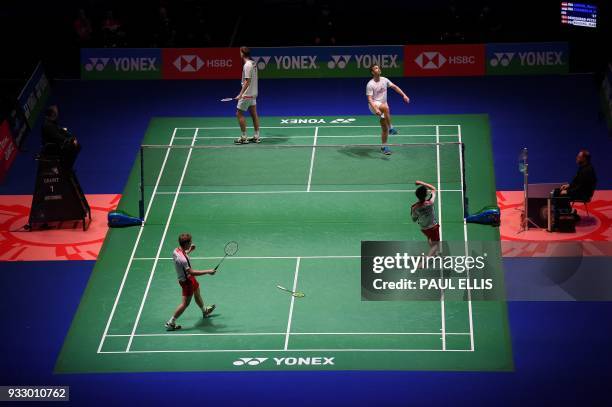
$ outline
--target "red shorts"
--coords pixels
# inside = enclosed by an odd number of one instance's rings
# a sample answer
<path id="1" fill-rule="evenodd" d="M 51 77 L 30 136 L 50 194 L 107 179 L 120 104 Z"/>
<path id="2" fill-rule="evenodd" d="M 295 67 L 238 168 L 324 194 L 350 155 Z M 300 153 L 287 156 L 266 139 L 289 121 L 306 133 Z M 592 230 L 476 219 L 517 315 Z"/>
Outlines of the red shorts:
<path id="1" fill-rule="evenodd" d="M 427 229 L 421 229 L 422 233 L 430 239 L 430 240 L 435 241 L 440 241 L 439 226 L 439 224 Z"/>
<path id="2" fill-rule="evenodd" d="M 179 281 L 179 283 L 182 288 L 182 295 L 185 296 L 192 296 L 197 289 L 199 288 L 199 284 L 194 276 L 190 275 L 189 275 L 187 280 L 183 281 Z"/>

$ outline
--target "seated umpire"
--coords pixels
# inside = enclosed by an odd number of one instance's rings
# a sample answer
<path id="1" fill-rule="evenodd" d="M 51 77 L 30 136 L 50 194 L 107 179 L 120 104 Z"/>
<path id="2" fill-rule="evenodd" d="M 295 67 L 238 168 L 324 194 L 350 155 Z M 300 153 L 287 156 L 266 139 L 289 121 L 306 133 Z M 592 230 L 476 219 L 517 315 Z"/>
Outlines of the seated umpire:
<path id="1" fill-rule="evenodd" d="M 571 183 L 561 186 L 560 191 L 560 196 L 564 196 L 568 197 L 570 201 L 580 200 L 589 201 L 593 195 L 596 187 L 597 180 L 594 168 L 591 163 L 591 157 L 589 151 L 583 149 L 578 154 L 576 158 L 576 162 L 579 166 L 578 171 Z"/>
<path id="2" fill-rule="evenodd" d="M 57 106 L 53 105 L 48 107 L 45 113 L 45 120 L 42 129 L 42 149 L 41 154 L 48 156 L 60 156 L 62 160 L 67 167 L 71 168 L 80 150 L 80 146 L 77 140 L 65 127 L 61 127 L 58 122 L 58 110 Z"/>

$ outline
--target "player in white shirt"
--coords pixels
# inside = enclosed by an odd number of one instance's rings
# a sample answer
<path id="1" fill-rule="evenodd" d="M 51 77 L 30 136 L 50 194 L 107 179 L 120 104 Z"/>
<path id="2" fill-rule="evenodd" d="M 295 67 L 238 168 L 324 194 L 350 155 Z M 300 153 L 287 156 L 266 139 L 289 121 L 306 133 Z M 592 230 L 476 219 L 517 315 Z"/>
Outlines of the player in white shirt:
<path id="1" fill-rule="evenodd" d="M 177 278 L 182 290 L 182 301 L 175 311 L 172 317 L 165 324 L 167 330 L 171 331 L 181 329 L 180 325 L 176 324 L 176 321 L 190 304 L 192 297 L 194 297 L 197 304 L 201 310 L 204 318 L 208 317 L 212 313 L 217 306 L 213 305 L 206 307 L 201 296 L 200 290 L 200 286 L 195 277 L 208 274 L 213 276 L 217 270 L 212 269 L 204 270 L 194 270 L 191 266 L 188 255 L 195 250 L 196 246 L 192 244 L 192 238 L 190 234 L 184 233 L 179 236 L 179 246 L 173 252 L 173 260 L 175 264 L 175 269 L 177 274 Z"/>
<path id="2" fill-rule="evenodd" d="M 387 102 L 387 88 L 391 88 L 403 97 L 404 102 L 409 103 L 410 99 L 400 88 L 385 77 L 381 76 L 381 69 L 379 65 L 371 65 L 370 70 L 373 77 L 368 83 L 366 87 L 366 94 L 370 111 L 380 117 L 380 123 L 382 131 L 382 144 L 381 151 L 386 155 L 390 155 L 391 151 L 387 145 L 388 134 L 397 134 L 397 131 L 392 126 L 389 106 Z"/>
<path id="3" fill-rule="evenodd" d="M 251 52 L 249 48 L 244 46 L 239 49 L 244 64 L 243 68 L 240 93 L 234 98 L 238 101 L 236 114 L 241 130 L 241 136 L 235 140 L 235 144 L 247 144 L 250 142 L 259 143 L 261 140 L 259 134 L 259 119 L 256 107 L 256 100 L 258 93 L 258 79 L 257 64 L 251 58 Z M 244 113 L 248 110 L 252 118 L 254 129 L 254 136 L 249 139 L 246 134 L 246 126 Z"/>

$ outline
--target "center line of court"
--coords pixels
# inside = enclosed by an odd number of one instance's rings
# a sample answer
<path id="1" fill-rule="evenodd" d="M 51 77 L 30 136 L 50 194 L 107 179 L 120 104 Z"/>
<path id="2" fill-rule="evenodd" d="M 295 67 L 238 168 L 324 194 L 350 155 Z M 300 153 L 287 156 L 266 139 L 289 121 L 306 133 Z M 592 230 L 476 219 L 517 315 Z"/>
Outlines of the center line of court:
<path id="1" fill-rule="evenodd" d="M 284 350 L 286 351 L 288 348 L 292 319 L 293 308 L 294 308 L 295 297 L 291 295 L 291 300 L 287 328 L 285 336 Z M 297 291 L 297 287 L 298 275 L 301 257 L 297 257 L 296 266 L 294 275 L 294 279 L 292 291 L 294 292 Z"/>
<path id="2" fill-rule="evenodd" d="M 312 176 L 313 168 L 317 142 L 318 132 L 319 127 L 315 127 L 314 139 L 311 157 L 310 167 L 308 181 L 307 188 L 307 192 L 310 192 Z"/>

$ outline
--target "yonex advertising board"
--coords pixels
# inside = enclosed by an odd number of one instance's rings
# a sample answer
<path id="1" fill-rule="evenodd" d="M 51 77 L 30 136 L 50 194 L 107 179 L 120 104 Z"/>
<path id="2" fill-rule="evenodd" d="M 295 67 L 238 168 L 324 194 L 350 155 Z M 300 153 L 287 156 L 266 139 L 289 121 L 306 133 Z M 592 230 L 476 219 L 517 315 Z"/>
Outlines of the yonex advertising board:
<path id="1" fill-rule="evenodd" d="M 281 48 L 252 48 L 252 57 L 256 62 L 260 78 L 288 78 L 365 77 L 370 77 L 369 68 L 375 64 L 381 66 L 384 76 L 395 77 L 403 76 L 403 46 L 360 46 L 358 47 L 303 47 Z"/>
<path id="2" fill-rule="evenodd" d="M 569 48 L 567 43 L 563 42 L 554 42 L 550 43 L 510 43 L 486 44 L 486 64 L 487 74 L 492 75 L 511 75 L 534 74 L 561 74 L 569 72 Z"/>
<path id="3" fill-rule="evenodd" d="M 129 48 L 125 49 L 105 48 L 87 48 L 81 50 L 81 79 L 161 79 L 161 49 L 145 49 Z"/>
<path id="4" fill-rule="evenodd" d="M 405 76 L 477 76 L 485 74 L 485 44 L 463 44 L 461 45 L 408 45 L 405 47 L 404 64 L 404 70 Z"/>

